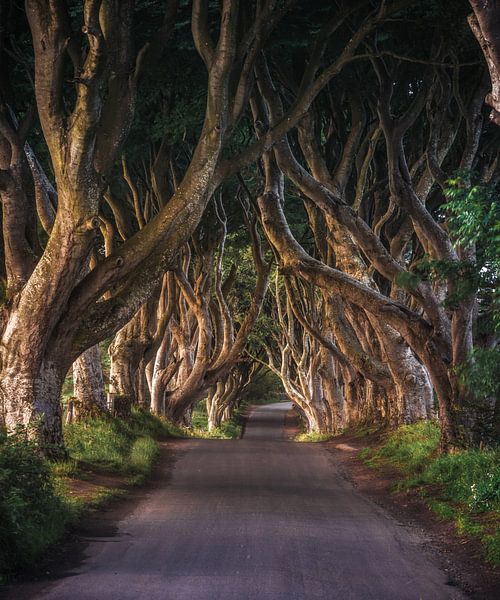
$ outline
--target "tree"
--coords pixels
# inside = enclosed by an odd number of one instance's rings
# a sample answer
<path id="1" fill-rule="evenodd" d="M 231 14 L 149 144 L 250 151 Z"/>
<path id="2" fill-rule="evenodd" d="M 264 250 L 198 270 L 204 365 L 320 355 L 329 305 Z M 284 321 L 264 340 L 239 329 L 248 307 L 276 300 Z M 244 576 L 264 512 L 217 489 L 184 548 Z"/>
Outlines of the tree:
<path id="1" fill-rule="evenodd" d="M 207 101 L 202 128 L 194 152 L 175 193 L 150 222 L 86 273 L 90 254 L 99 236 L 102 200 L 114 165 L 127 136 L 134 113 L 138 83 L 148 59 L 164 47 L 175 22 L 175 2 L 168 2 L 163 23 L 155 39 L 134 54 L 130 30 L 134 14 L 132 2 L 88 0 L 78 5 L 49 1 L 27 0 L 26 9 L 33 43 L 36 104 L 57 190 L 57 208 L 47 241 L 42 251 L 25 226 L 35 221 L 33 200 L 27 192 L 34 187 L 48 214 L 55 213 L 40 173 L 29 174 L 24 148 L 27 126 L 3 120 L 2 137 L 9 158 L 2 171 L 2 199 L 4 210 L 4 242 L 8 303 L 4 307 L 2 326 L 1 395 L 7 427 L 37 422 L 42 442 L 56 451 L 62 445 L 60 393 L 62 381 L 70 365 L 83 352 L 125 325 L 159 285 L 164 273 L 176 264 L 178 252 L 192 235 L 214 190 L 224 178 L 252 161 L 273 140 L 293 125 L 335 71 L 330 69 L 314 80 L 316 69 L 306 79 L 304 89 L 286 119 L 266 139 L 247 148 L 240 156 L 222 161 L 222 153 L 243 114 L 252 85 L 254 61 L 272 31 L 294 3 L 290 1 L 240 6 L 238 2 L 223 1 L 218 19 L 206 0 L 194 0 L 191 21 L 194 44 L 207 69 Z M 377 23 L 378 14 L 369 16 L 366 26 L 350 47 L 350 52 Z M 339 27 L 354 9 L 336 12 Z M 217 44 L 213 43 L 209 22 L 218 34 Z M 81 34 L 73 28 L 81 20 Z"/>
<path id="2" fill-rule="evenodd" d="M 259 212 L 262 228 L 277 257 L 283 278 L 275 295 L 275 309 L 283 328 L 277 337 L 285 350 L 289 381 L 297 380 L 301 353 L 314 394 L 301 390 L 325 415 L 313 427 L 335 429 L 341 422 L 373 415 L 394 424 L 433 415 L 432 394 L 438 399 L 444 451 L 478 439 L 468 433 L 476 417 L 459 371 L 477 345 L 475 326 L 478 289 L 460 295 L 454 274 L 477 268 L 477 245 L 456 244 L 448 225 L 446 182 L 457 168 L 470 174 L 475 169 L 493 187 L 498 178 L 497 137 L 483 124 L 482 105 L 489 83 L 477 67 L 479 52 L 465 23 L 465 1 L 451 21 L 446 3 L 360 2 L 332 6 L 319 2 L 252 2 L 195 0 L 189 10 L 185 3 L 102 0 L 68 1 L 26 0 L 34 61 L 34 89 L 42 136 L 29 134 L 38 127 L 28 102 L 17 108 L 7 85 L 2 88 L 0 121 L 0 192 L 2 201 L 4 302 L 2 306 L 0 361 L 0 396 L 8 429 L 34 424 L 44 445 L 56 455 L 62 451 L 60 388 L 66 372 L 78 358 L 82 366 L 99 341 L 112 338 L 111 393 L 116 411 L 126 413 L 133 401 L 148 405 L 148 389 L 155 409 L 181 422 L 194 402 L 207 393 L 222 399 L 240 377 L 237 366 L 262 304 L 269 272 L 255 223 L 249 226 L 258 274 L 254 300 L 236 332 L 234 309 L 224 289 L 223 248 L 227 237 L 218 189 L 236 176 Z M 155 76 L 138 93 L 143 76 L 168 47 L 170 65 L 178 56 L 168 40 L 175 35 L 195 83 L 196 97 L 185 111 L 177 108 L 187 90 L 178 91 L 178 77 L 157 77 L 163 63 L 155 64 Z M 27 74 L 21 97 L 30 100 L 29 38 L 19 35 L 23 47 L 8 48 Z M 299 200 L 304 205 L 298 217 L 303 238 L 289 228 L 290 204 Z M 149 8 L 144 27 L 132 29 L 134 17 Z M 419 36 L 408 44 L 408 25 L 419 27 Z M 436 277 L 437 265 L 448 265 L 448 276 Z M 264 190 L 255 191 L 261 177 Z"/>
<path id="3" fill-rule="evenodd" d="M 486 102 L 492 109 L 490 115 L 490 119 L 499 126 L 500 124 L 500 4 L 496 1 L 490 2 L 483 0 L 469 0 L 472 8 L 473 12 L 468 18 L 469 25 L 477 40 L 480 45 L 489 70 L 491 82 L 491 90 L 486 97 Z"/>
<path id="4" fill-rule="evenodd" d="M 332 174 L 326 163 L 328 154 L 319 152 L 320 128 L 314 122 L 312 109 L 298 127 L 297 142 L 283 137 L 264 158 L 264 191 L 258 201 L 265 231 L 280 257 L 282 268 L 329 292 L 333 288 L 342 299 L 344 310 L 359 339 L 375 334 L 381 345 L 383 358 L 391 372 L 386 384 L 388 392 L 392 382 L 400 391 L 400 397 L 407 397 L 410 410 L 417 408 L 423 399 L 422 390 L 429 390 L 420 415 L 430 414 L 429 375 L 438 400 L 442 434 L 441 447 L 446 451 L 481 438 L 475 425 L 478 409 L 472 405 L 470 396 L 457 379 L 457 371 L 472 351 L 475 290 L 459 297 L 456 293 L 457 283 L 450 277 L 439 285 L 415 273 L 412 266 L 424 253 L 458 267 L 467 259 L 476 267 L 474 248 L 455 247 L 453 240 L 441 223 L 438 208 L 447 200 L 438 186 L 444 184 L 442 162 L 468 169 L 478 164 L 478 151 L 482 130 L 481 108 L 485 90 L 484 78 L 474 80 L 475 87 L 466 104 L 462 96 L 456 67 L 452 78 L 445 70 L 430 69 L 416 76 L 409 68 L 408 79 L 401 75 L 400 56 L 385 59 L 383 48 L 367 53 L 380 86 L 374 105 L 372 88 L 362 110 L 371 109 L 375 125 L 366 132 L 363 146 L 361 132 L 366 129 L 358 107 L 351 103 L 351 127 Z M 286 197 L 282 173 L 287 176 L 320 214 L 316 218 L 333 253 L 335 262 L 330 263 L 324 250 L 317 258 L 307 253 L 290 232 L 283 207 Z M 273 83 L 267 66 L 263 61 L 257 69 L 261 99 L 256 97 L 254 114 L 257 126 L 264 130 L 282 119 L 284 96 Z M 367 195 L 363 190 L 368 166 L 375 179 L 380 172 L 378 162 L 388 171 L 388 182 L 375 180 Z M 480 165 L 491 177 L 498 164 L 497 152 L 482 153 Z M 406 142 L 414 125 L 429 139 L 421 154 L 416 153 L 423 143 L 417 139 L 413 148 Z M 370 142 L 383 132 L 385 158 Z M 389 205 L 379 206 L 377 188 L 388 191 Z M 458 107 L 458 120 L 450 120 L 448 106 L 453 101 Z M 399 226 L 391 230 L 386 225 L 398 210 Z M 455 136 L 463 118 L 467 135 L 460 140 Z M 358 171 L 356 186 L 345 188 L 356 167 Z M 420 62 L 444 66 L 437 56 Z M 301 150 L 303 163 L 294 156 L 293 144 Z M 354 163 L 355 150 L 363 152 L 358 163 Z M 412 248 L 411 263 L 407 264 L 407 251 Z M 368 272 L 377 273 L 378 286 Z M 277 76 L 283 85 L 282 75 L 278 71 Z M 410 170 L 408 159 L 415 161 Z M 389 397 L 389 405 L 398 401 Z"/>

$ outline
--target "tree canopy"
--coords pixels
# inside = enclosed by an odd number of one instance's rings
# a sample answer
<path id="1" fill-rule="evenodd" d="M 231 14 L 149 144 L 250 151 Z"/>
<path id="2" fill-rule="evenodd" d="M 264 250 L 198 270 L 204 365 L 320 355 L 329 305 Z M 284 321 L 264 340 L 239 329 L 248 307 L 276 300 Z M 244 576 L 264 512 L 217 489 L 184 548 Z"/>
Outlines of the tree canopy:
<path id="1" fill-rule="evenodd" d="M 345 1 L 257 0 L 136 0 L 27 0 L 24 8 L 14 1 L 2 3 L 0 46 L 0 193 L 2 204 L 0 399 L 6 429 L 29 426 L 53 454 L 63 453 L 61 387 L 72 364 L 75 383 L 75 418 L 96 410 L 126 415 L 133 403 L 188 425 L 193 405 L 207 397 L 215 425 L 230 411 L 262 368 L 273 371 L 301 412 L 309 429 L 335 431 L 357 422 L 378 421 L 394 425 L 422 419 L 440 419 L 442 451 L 491 440 L 498 407 L 494 368 L 498 358 L 499 186 L 498 69 L 498 19 L 478 2 L 442 0 Z M 99 344 L 110 346 L 109 386 L 104 390 Z"/>

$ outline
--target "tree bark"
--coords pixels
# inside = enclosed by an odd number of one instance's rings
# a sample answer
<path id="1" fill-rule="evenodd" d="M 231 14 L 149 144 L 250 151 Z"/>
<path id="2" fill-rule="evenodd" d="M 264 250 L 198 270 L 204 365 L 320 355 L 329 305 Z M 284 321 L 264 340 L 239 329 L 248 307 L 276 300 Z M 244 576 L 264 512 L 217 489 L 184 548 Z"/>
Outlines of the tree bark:
<path id="1" fill-rule="evenodd" d="M 107 408 L 103 374 L 101 360 L 101 354 L 99 346 L 97 345 L 88 350 L 73 363 L 73 377 L 74 395 L 73 406 L 71 410 L 72 417 L 71 420 L 76 421 L 83 420 L 87 418 L 99 416 L 107 412 Z"/>
<path id="2" fill-rule="evenodd" d="M 490 116 L 491 121 L 500 127 L 500 5 L 497 0 L 469 0 L 474 13 L 467 18 L 471 29 L 475 36 L 481 48 L 488 67 L 491 81 L 491 90 L 486 96 L 485 101 L 492 109 Z"/>

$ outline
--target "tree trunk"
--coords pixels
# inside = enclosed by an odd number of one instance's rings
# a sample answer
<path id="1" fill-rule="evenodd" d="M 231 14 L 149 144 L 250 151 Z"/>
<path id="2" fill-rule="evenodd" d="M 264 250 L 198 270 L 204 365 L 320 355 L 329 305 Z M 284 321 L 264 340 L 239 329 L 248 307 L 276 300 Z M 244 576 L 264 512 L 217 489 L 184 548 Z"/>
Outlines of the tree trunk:
<path id="1" fill-rule="evenodd" d="M 120 412 L 123 416 L 127 416 L 128 408 L 138 404 L 141 396 L 138 386 L 141 381 L 137 374 L 142 361 L 146 344 L 143 338 L 142 321 L 142 307 L 131 321 L 124 326 L 116 335 L 109 348 L 109 352 L 111 359 L 110 381 L 109 390 L 110 398 L 120 398 Z"/>
<path id="2" fill-rule="evenodd" d="M 73 380 L 75 401 L 73 401 L 72 420 L 82 420 L 91 417 L 99 416 L 107 411 L 103 374 L 102 369 L 100 349 L 98 345 L 95 345 L 81 355 L 73 364 Z"/>
<path id="3" fill-rule="evenodd" d="M 216 389 L 212 389 L 208 394 L 206 404 L 207 408 L 208 422 L 208 431 L 211 432 L 220 427 L 222 420 L 223 412 L 218 402 L 220 396 L 219 391 L 219 383 Z"/>
<path id="4" fill-rule="evenodd" d="M 0 396 L 5 410 L 5 424 L 8 431 L 13 432 L 19 427 L 25 428 L 29 436 L 37 440 L 45 455 L 54 459 L 64 458 L 62 423 L 62 406 L 60 400 L 64 375 L 55 363 L 46 361 L 41 364 L 39 369 L 35 369 L 30 361 L 22 363 L 18 362 L 17 357 L 3 354 L 4 362 L 0 384 Z"/>

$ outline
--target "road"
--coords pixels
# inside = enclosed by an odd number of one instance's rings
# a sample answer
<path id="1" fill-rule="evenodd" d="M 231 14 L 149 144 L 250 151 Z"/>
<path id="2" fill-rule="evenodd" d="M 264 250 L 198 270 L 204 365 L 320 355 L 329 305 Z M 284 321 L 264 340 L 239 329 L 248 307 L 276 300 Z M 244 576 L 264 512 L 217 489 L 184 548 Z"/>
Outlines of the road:
<path id="1" fill-rule="evenodd" d="M 447 576 L 423 553 L 421 541 L 372 503 L 354 490 L 335 467 L 333 456 L 320 445 L 288 442 L 283 437 L 284 416 L 291 405 L 281 403 L 255 408 L 248 422 L 244 438 L 236 441 L 195 440 L 182 445 L 170 478 L 147 494 L 134 509 L 117 524 L 116 533 L 88 539 L 83 558 L 69 573 L 47 584 L 33 596 L 26 595 L 27 587 L 15 586 L 12 598 L 36 597 L 45 600 L 289 600 L 435 600 L 464 598 L 456 588 L 446 585 Z"/>

